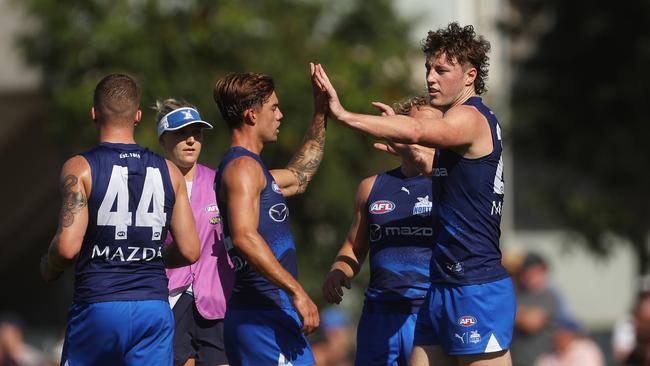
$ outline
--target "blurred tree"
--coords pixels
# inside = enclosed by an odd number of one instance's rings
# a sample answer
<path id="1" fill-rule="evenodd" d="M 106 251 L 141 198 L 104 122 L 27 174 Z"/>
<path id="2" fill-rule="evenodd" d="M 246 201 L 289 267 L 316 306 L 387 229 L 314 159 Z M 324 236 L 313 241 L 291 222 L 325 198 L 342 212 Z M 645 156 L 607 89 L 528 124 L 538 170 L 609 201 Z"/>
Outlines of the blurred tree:
<path id="1" fill-rule="evenodd" d="M 612 248 L 612 237 L 623 237 L 631 242 L 637 254 L 640 273 L 647 273 L 650 268 L 647 240 L 650 209 L 647 190 L 650 185 L 650 155 L 643 151 L 646 134 L 650 134 L 646 106 L 647 69 L 650 62 L 650 1 L 607 1 L 511 0 L 512 13 L 505 26 L 513 37 L 513 53 L 517 68 L 512 96 L 514 147 L 521 164 L 516 164 L 529 174 L 517 182 L 523 192 L 518 196 L 529 207 L 545 207 L 559 223 L 585 236 L 589 247 L 596 253 L 604 255 Z"/>
<path id="2" fill-rule="evenodd" d="M 95 143 L 94 127 L 89 117 L 94 86 L 101 77 L 112 72 L 125 72 L 137 77 L 143 89 L 143 121 L 136 131 L 136 138 L 142 144 L 160 152 L 155 134 L 154 112 L 147 108 L 158 98 L 173 97 L 185 99 L 196 104 L 206 120 L 215 121 L 215 130 L 207 132 L 201 161 L 214 168 L 227 147 L 229 137 L 212 99 L 212 88 L 215 81 L 229 72 L 262 72 L 274 76 L 284 118 L 279 142 L 264 151 L 263 156 L 269 167 L 280 167 L 288 162 L 311 119 L 312 105 L 308 61 L 324 63 L 352 110 L 372 111 L 369 101 L 376 100 L 391 102 L 413 93 L 408 59 L 417 52 L 408 42 L 409 21 L 398 18 L 390 0 L 354 0 L 320 1 L 290 0 L 263 1 L 95 0 L 82 2 L 66 0 L 26 0 L 19 3 L 35 21 L 35 26 L 21 38 L 20 45 L 28 62 L 39 67 L 44 75 L 43 90 L 49 102 L 46 129 L 71 155 Z M 396 164 L 396 160 L 388 160 L 381 152 L 373 153 L 370 141 L 361 135 L 340 128 L 330 122 L 325 160 L 311 187 L 303 197 L 290 202 L 293 228 L 299 250 L 301 278 L 317 301 L 321 301 L 320 284 L 348 228 L 356 186 L 362 177 Z"/>

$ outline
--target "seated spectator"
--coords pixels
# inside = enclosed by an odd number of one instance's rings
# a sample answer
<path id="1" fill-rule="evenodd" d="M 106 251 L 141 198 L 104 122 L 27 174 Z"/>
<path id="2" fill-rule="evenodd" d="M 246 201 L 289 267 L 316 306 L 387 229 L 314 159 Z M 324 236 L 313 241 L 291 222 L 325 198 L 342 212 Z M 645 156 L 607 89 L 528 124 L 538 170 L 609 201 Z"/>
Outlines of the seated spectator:
<path id="1" fill-rule="evenodd" d="M 536 366 L 605 366 L 604 355 L 595 342 L 586 337 L 580 326 L 574 321 L 567 319 L 563 319 L 558 325 L 557 329 L 553 335 L 554 352 L 549 354 L 542 355 L 535 364 Z"/>

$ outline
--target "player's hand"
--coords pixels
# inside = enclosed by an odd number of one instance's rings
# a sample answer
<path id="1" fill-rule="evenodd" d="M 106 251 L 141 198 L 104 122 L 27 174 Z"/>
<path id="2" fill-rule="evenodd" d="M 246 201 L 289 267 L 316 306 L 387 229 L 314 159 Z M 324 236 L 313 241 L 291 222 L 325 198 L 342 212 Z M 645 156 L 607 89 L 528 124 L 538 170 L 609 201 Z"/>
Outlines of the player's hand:
<path id="1" fill-rule="evenodd" d="M 310 62 L 310 71 L 312 86 L 312 90 L 314 102 L 315 113 L 320 113 L 325 114 L 328 110 L 329 97 L 327 93 L 321 83 L 317 80 L 316 73 L 316 65 Z"/>
<path id="2" fill-rule="evenodd" d="M 315 64 L 315 80 L 322 90 L 326 93 L 328 97 L 329 111 L 331 116 L 338 120 L 342 120 L 344 116 L 347 112 L 341 104 L 336 91 L 330 81 L 323 67 L 319 64 Z"/>
<path id="3" fill-rule="evenodd" d="M 382 116 L 392 116 L 396 114 L 393 108 L 390 106 L 386 104 L 379 102 L 372 102 L 371 104 L 375 107 L 380 111 Z"/>
<path id="4" fill-rule="evenodd" d="M 56 270 L 50 265 L 48 258 L 48 254 L 47 253 L 41 256 L 40 265 L 40 272 L 43 279 L 47 282 L 51 282 L 59 278 L 64 271 Z"/>
<path id="5" fill-rule="evenodd" d="M 314 331 L 320 324 L 320 320 L 317 307 L 314 303 L 305 292 L 301 290 L 293 296 L 293 304 L 296 310 L 301 317 L 303 322 L 302 333 L 308 334 Z"/>
<path id="6" fill-rule="evenodd" d="M 326 278 L 322 288 L 323 295 L 328 303 L 332 304 L 334 303 L 339 304 L 342 300 L 343 295 L 343 291 L 342 287 L 346 287 L 347 289 L 351 289 L 351 283 L 350 279 L 344 272 L 339 269 L 334 269 L 329 272 Z"/>
<path id="7" fill-rule="evenodd" d="M 398 152 L 391 145 L 393 144 L 387 143 L 373 143 L 373 147 L 378 150 L 381 151 L 388 153 L 395 156 L 399 156 Z"/>

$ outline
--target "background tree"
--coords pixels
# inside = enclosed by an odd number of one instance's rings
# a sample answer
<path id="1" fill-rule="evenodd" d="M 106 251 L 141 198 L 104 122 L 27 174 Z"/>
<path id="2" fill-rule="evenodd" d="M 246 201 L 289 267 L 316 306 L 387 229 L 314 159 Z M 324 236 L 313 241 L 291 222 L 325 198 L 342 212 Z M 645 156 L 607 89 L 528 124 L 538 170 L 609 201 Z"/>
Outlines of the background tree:
<path id="1" fill-rule="evenodd" d="M 160 152 L 155 131 L 155 113 L 148 108 L 158 98 L 173 97 L 186 99 L 197 105 L 204 119 L 214 122 L 215 129 L 206 133 L 202 162 L 215 168 L 228 146 L 228 132 L 212 99 L 212 88 L 215 81 L 229 72 L 256 71 L 274 76 L 284 118 L 279 142 L 266 148 L 262 155 L 270 167 L 282 166 L 288 162 L 311 120 L 312 104 L 308 61 L 325 64 L 351 110 L 374 112 L 369 101 L 378 100 L 390 102 L 412 94 L 410 56 L 420 54 L 408 41 L 409 22 L 398 17 L 389 0 L 311 1 L 296 0 L 248 1 L 225 0 L 217 1 L 128 0 L 100 1 L 25 0 L 20 2 L 36 25 L 21 37 L 20 44 L 27 61 L 42 69 L 48 132 L 66 152 L 61 160 L 95 144 L 94 126 L 89 117 L 93 89 L 100 77 L 112 72 L 125 72 L 138 78 L 143 90 L 143 121 L 135 131 L 138 143 Z M 306 194 L 289 202 L 293 228 L 298 248 L 301 279 L 316 300 L 321 302 L 320 285 L 348 228 L 356 186 L 362 177 L 398 163 L 379 152 L 372 152 L 371 141 L 361 135 L 339 127 L 330 122 L 324 163 Z M 69 302 L 69 288 L 60 301 Z M 43 178 L 56 183 L 56 176 Z M 48 217 L 49 222 L 56 223 L 56 217 Z"/>
<path id="2" fill-rule="evenodd" d="M 650 4 L 646 1 L 609 2 L 546 0 L 511 0 L 514 15 L 505 26 L 514 38 L 513 51 L 517 67 L 512 95 L 514 145 L 520 204 L 519 212 L 544 207 L 550 219 L 584 236 L 589 247 L 597 254 L 608 254 L 616 237 L 627 239 L 635 249 L 640 273 L 647 273 L 649 264 L 647 239 L 650 210 L 647 188 L 650 184 L 650 155 L 643 150 L 649 130 L 647 107 L 648 67 L 650 60 Z"/>

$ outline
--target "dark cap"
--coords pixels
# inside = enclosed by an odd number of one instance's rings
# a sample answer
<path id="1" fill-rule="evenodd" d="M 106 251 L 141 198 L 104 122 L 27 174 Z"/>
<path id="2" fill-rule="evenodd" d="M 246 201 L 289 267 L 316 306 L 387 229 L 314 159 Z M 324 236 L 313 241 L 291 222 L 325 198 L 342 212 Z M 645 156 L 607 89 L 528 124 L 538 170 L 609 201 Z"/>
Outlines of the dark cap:
<path id="1" fill-rule="evenodd" d="M 522 264 L 522 269 L 527 269 L 537 265 L 542 265 L 547 268 L 547 263 L 545 259 L 540 255 L 538 253 L 530 252 L 525 256 L 525 257 Z"/>

